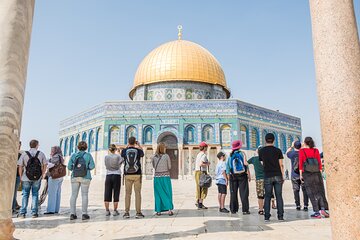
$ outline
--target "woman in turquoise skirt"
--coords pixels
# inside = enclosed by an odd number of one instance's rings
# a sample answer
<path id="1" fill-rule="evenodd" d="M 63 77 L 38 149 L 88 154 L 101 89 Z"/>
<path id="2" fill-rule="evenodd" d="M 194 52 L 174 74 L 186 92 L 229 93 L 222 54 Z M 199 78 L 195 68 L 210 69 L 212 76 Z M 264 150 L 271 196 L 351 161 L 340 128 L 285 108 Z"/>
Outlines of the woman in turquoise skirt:
<path id="1" fill-rule="evenodd" d="M 156 154 L 152 157 L 152 162 L 154 170 L 154 187 L 155 207 L 155 211 L 158 216 L 163 212 L 167 211 L 170 216 L 174 215 L 172 211 L 174 207 L 173 208 L 172 188 L 170 176 L 171 162 L 170 158 L 168 154 L 166 154 L 166 145 L 163 143 L 159 143 L 157 147 Z"/>

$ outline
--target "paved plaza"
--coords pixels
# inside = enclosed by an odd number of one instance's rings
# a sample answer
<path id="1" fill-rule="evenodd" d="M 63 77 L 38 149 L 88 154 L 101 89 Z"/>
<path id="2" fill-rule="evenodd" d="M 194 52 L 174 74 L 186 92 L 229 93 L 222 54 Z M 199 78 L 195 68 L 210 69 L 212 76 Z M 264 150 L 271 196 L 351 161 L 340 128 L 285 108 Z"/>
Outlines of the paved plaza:
<path id="1" fill-rule="evenodd" d="M 196 210 L 194 203 L 194 183 L 189 180 L 173 180 L 174 201 L 175 209 L 174 216 L 155 216 L 153 210 L 154 204 L 152 186 L 152 180 L 143 180 L 143 207 L 144 219 L 134 219 L 134 200 L 132 204 L 131 218 L 127 220 L 122 219 L 124 200 L 124 189 L 121 190 L 121 215 L 117 217 L 106 217 L 103 205 L 103 181 L 94 179 L 91 184 L 89 196 L 89 214 L 92 220 L 85 222 L 81 220 L 69 221 L 70 180 L 64 180 L 63 186 L 61 215 L 47 217 L 42 214 L 45 210 L 47 201 L 42 206 L 39 218 L 33 220 L 29 214 L 26 219 L 13 219 L 16 226 L 15 237 L 19 239 L 49 239 L 53 240 L 62 239 L 125 239 L 131 240 L 150 239 L 239 239 L 243 237 L 250 239 L 275 239 L 279 240 L 312 239 L 322 240 L 331 238 L 330 225 L 330 219 L 309 219 L 310 212 L 296 211 L 294 206 L 290 181 L 286 181 L 284 186 L 285 222 L 278 222 L 276 216 L 272 218 L 270 223 L 264 223 L 263 216 L 257 215 L 257 202 L 255 192 L 255 181 L 250 182 L 250 197 L 251 215 L 238 214 L 234 215 L 219 213 L 217 205 L 217 188 L 213 186 L 210 191 L 205 203 L 209 210 Z M 78 200 L 78 216 L 81 216 L 80 212 L 81 196 Z M 273 209 L 273 216 L 277 215 Z M 18 198 L 21 199 L 21 193 Z"/>

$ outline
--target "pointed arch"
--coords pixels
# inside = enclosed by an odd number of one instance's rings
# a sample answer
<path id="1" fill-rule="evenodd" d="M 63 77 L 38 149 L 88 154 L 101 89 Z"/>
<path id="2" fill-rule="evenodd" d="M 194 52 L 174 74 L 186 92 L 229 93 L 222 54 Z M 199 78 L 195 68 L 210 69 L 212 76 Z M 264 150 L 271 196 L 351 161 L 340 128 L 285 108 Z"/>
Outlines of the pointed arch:
<path id="1" fill-rule="evenodd" d="M 64 144 L 64 152 L 63 150 L 64 156 L 66 156 L 68 155 L 68 138 L 66 138 Z"/>
<path id="2" fill-rule="evenodd" d="M 214 127 L 212 125 L 208 124 L 204 126 L 202 130 L 202 141 L 204 141 L 208 143 L 213 143 L 214 141 Z"/>
<path id="3" fill-rule="evenodd" d="M 99 128 L 96 130 L 95 145 L 95 151 L 98 151 L 99 149 L 99 142 L 100 132 L 101 128 Z"/>
<path id="4" fill-rule="evenodd" d="M 185 127 L 184 134 L 184 142 L 187 144 L 195 143 L 196 141 L 195 128 L 196 127 L 192 125 L 188 125 Z"/>
<path id="5" fill-rule="evenodd" d="M 80 134 L 77 134 L 75 142 L 75 152 L 77 153 L 78 152 L 78 148 L 77 147 L 80 141 Z"/>
<path id="6" fill-rule="evenodd" d="M 120 128 L 117 126 L 112 126 L 110 129 L 109 140 L 109 144 L 119 144 L 120 142 Z"/>
<path id="7" fill-rule="evenodd" d="M 82 138 L 81 140 L 87 142 L 87 134 L 88 133 L 84 132 L 83 131 Z"/>
<path id="8" fill-rule="evenodd" d="M 253 149 L 256 149 L 260 144 L 259 132 L 258 129 L 254 128 L 252 128 L 251 133 L 251 146 L 249 146 Z"/>
<path id="9" fill-rule="evenodd" d="M 74 152 L 74 136 L 71 136 L 69 146 L 69 156 L 71 156 Z"/>
<path id="10" fill-rule="evenodd" d="M 247 149 L 249 145 L 248 129 L 245 125 L 241 125 L 240 128 L 240 139 L 242 142 L 242 148 L 246 148 Z"/>
<path id="11" fill-rule="evenodd" d="M 287 145 L 285 136 L 282 132 L 280 135 L 280 149 L 281 149 L 283 153 L 285 153 L 287 149 Z"/>
<path id="12" fill-rule="evenodd" d="M 128 143 L 128 139 L 131 137 L 133 137 L 137 138 L 137 130 L 135 126 L 131 125 L 132 126 L 127 127 L 126 132 L 126 137 L 125 141 L 126 145 Z"/>
<path id="13" fill-rule="evenodd" d="M 92 152 L 94 150 L 95 142 L 95 137 L 94 132 L 92 129 L 89 133 L 88 144 L 88 152 Z"/>
<path id="14" fill-rule="evenodd" d="M 266 129 L 263 129 L 262 134 L 262 143 L 265 147 L 266 142 L 265 139 L 265 137 L 268 132 Z"/>
<path id="15" fill-rule="evenodd" d="M 292 135 L 288 135 L 287 138 L 287 146 L 290 147 L 291 146 L 293 141 L 294 141 L 294 139 Z"/>
<path id="16" fill-rule="evenodd" d="M 224 124 L 223 126 L 222 124 L 220 131 L 221 129 L 221 135 L 220 133 L 221 141 L 221 145 L 224 147 L 230 147 L 231 145 L 231 129 L 230 125 L 226 124 Z"/>
<path id="17" fill-rule="evenodd" d="M 63 139 L 60 139 L 59 144 L 61 151 L 63 151 Z"/>
<path id="18" fill-rule="evenodd" d="M 153 142 L 153 135 L 154 131 L 152 126 L 146 126 L 143 131 L 143 144 L 152 144 Z"/>

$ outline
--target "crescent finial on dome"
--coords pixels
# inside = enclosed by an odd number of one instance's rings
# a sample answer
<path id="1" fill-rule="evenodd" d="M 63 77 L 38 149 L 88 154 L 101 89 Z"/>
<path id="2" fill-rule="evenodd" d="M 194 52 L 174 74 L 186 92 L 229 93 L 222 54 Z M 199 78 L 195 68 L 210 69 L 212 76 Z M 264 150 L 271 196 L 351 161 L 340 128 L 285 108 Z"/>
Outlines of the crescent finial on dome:
<path id="1" fill-rule="evenodd" d="M 178 25 L 177 30 L 178 28 L 178 40 L 181 40 L 182 38 L 182 27 L 183 29 L 182 25 Z"/>

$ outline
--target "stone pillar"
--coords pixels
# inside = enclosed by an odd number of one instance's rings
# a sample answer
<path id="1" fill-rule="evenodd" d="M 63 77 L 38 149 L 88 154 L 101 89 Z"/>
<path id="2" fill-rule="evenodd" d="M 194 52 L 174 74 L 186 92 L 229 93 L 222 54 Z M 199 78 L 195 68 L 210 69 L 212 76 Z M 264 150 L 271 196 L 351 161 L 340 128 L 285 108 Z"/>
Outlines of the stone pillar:
<path id="1" fill-rule="evenodd" d="M 11 219 L 11 207 L 13 198 L 15 182 L 15 173 L 17 156 L 24 96 L 31 32 L 34 7 L 34 0 L 1 0 L 0 5 L 0 102 L 0 179 L 0 239 L 13 239 L 12 235 L 14 230 L 14 226 Z"/>
<path id="2" fill-rule="evenodd" d="M 179 176 L 181 176 L 183 180 L 184 178 L 184 154 L 183 145 L 181 144 L 178 145 L 178 149 L 179 155 L 178 154 L 179 168 Z"/>
<path id="3" fill-rule="evenodd" d="M 360 200 L 360 164 L 359 160 L 360 152 L 359 142 L 360 138 L 360 53 L 359 40 L 354 11 L 353 0 L 336 1 L 310 0 L 315 64 L 320 111 L 321 124 L 327 179 L 328 192 L 331 214 L 332 235 L 333 239 L 358 239 L 360 231 L 360 212 L 355 210 Z"/>
<path id="4" fill-rule="evenodd" d="M 188 161 L 189 169 L 189 174 L 187 175 L 193 175 L 192 162 L 192 157 L 193 147 L 189 147 L 189 157 Z"/>
<path id="5" fill-rule="evenodd" d="M 15 183 L 16 164 L 21 123 L 23 105 L 27 71 L 28 57 L 34 7 L 34 0 L 1 0 L 0 3 L 0 143 L 0 192 L 0 239 L 13 239 L 12 235 L 14 230 L 14 226 L 11 219 L 12 215 L 11 207 L 12 203 Z"/>

